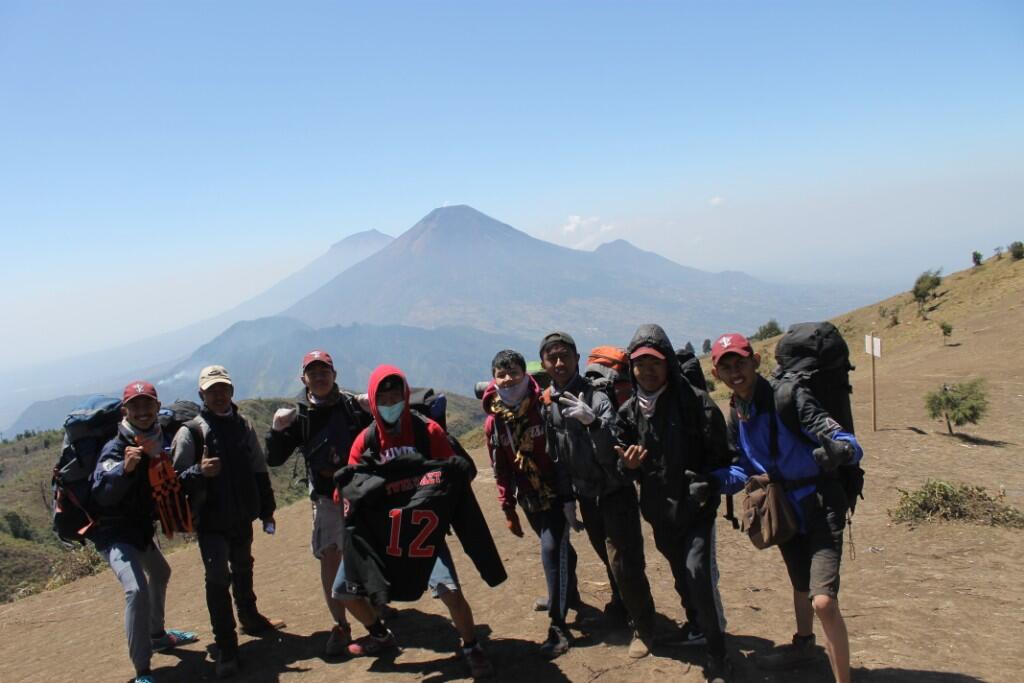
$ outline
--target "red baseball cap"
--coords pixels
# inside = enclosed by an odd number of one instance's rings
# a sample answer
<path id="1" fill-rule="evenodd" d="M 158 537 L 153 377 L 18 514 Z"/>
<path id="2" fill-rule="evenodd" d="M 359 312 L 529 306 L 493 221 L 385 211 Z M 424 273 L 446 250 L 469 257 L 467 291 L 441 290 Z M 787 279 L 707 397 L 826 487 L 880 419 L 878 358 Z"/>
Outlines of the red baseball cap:
<path id="1" fill-rule="evenodd" d="M 122 402 L 126 403 L 133 399 L 142 396 L 146 396 L 158 401 L 157 392 L 153 384 L 141 380 L 137 380 L 126 385 L 123 392 Z"/>
<path id="2" fill-rule="evenodd" d="M 649 346 L 640 346 L 630 354 L 630 359 L 635 360 L 642 356 L 651 356 L 665 361 L 665 355 L 656 348 Z"/>
<path id="3" fill-rule="evenodd" d="M 734 353 L 746 358 L 754 353 L 751 345 L 747 338 L 738 333 L 728 333 L 719 337 L 712 346 L 711 353 L 712 361 L 713 365 L 717 365 L 722 356 L 730 353 Z"/>
<path id="4" fill-rule="evenodd" d="M 320 362 L 324 363 L 333 370 L 334 366 L 332 357 L 325 351 L 319 350 L 314 350 L 309 352 L 303 357 L 302 366 L 303 372 L 311 364 L 315 362 Z"/>

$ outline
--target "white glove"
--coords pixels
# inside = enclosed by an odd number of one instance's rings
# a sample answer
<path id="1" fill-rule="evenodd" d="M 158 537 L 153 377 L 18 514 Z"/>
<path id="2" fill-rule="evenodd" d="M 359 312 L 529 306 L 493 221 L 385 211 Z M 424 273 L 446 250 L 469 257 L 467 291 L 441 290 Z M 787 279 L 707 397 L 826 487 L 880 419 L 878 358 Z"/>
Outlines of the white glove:
<path id="1" fill-rule="evenodd" d="M 562 414 L 565 417 L 577 419 L 583 425 L 588 426 L 594 422 L 596 416 L 592 408 L 581 398 L 570 393 L 564 393 L 559 399 L 559 404 L 564 407 Z"/>
<path id="2" fill-rule="evenodd" d="M 371 410 L 368 394 L 366 393 L 361 393 L 356 395 L 356 399 L 361 408 L 366 412 L 370 412 Z"/>
<path id="3" fill-rule="evenodd" d="M 272 431 L 282 431 L 292 424 L 297 417 L 297 407 L 290 408 L 281 408 L 276 411 L 273 416 L 272 427 Z"/>
<path id="4" fill-rule="evenodd" d="M 563 504 L 563 512 L 566 518 L 568 524 L 571 529 L 578 532 L 582 530 L 584 527 L 583 523 L 576 518 L 576 505 L 575 501 L 568 501 Z"/>

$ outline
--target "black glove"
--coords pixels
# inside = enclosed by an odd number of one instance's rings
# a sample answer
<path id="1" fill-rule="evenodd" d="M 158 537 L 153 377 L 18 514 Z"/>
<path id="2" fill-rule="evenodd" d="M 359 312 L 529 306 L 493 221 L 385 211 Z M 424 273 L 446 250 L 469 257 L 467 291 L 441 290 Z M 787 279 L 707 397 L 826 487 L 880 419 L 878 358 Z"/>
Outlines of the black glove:
<path id="1" fill-rule="evenodd" d="M 689 496 L 695 500 L 700 505 L 705 504 L 711 496 L 712 492 L 712 487 L 706 476 L 694 472 L 689 470 L 685 470 L 684 475 L 689 482 L 688 490 Z"/>
<path id="2" fill-rule="evenodd" d="M 854 455 L 854 448 L 852 444 L 846 441 L 834 440 L 822 434 L 819 438 L 821 446 L 813 450 L 812 454 L 821 469 L 826 472 L 832 472 L 842 465 L 846 464 L 852 460 Z"/>

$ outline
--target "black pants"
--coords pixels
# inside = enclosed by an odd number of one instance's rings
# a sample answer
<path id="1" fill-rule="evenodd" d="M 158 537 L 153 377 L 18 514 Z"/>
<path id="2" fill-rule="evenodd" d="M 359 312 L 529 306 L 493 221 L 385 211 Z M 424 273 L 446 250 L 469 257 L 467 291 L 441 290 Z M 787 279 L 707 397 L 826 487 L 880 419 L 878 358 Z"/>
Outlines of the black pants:
<path id="1" fill-rule="evenodd" d="M 256 598 L 253 588 L 253 558 L 251 552 L 253 537 L 252 523 L 245 523 L 225 532 L 200 532 L 197 537 L 204 565 L 206 600 L 215 641 L 219 649 L 230 657 L 237 652 L 238 642 L 231 600 L 232 593 L 240 617 L 243 621 L 247 618 L 256 614 Z"/>
<path id="2" fill-rule="evenodd" d="M 707 639 L 708 652 L 715 657 L 725 655 L 724 633 L 721 625 L 720 610 L 713 581 L 714 559 L 712 535 L 715 519 L 713 513 L 709 518 L 696 520 L 681 528 L 662 517 L 647 518 L 651 524 L 656 546 L 669 563 L 676 591 L 679 596 L 688 621 L 697 624 Z"/>
<path id="3" fill-rule="evenodd" d="M 579 597 L 576 574 L 577 556 L 570 539 L 570 531 L 561 505 L 555 504 L 550 510 L 526 514 L 527 520 L 541 541 L 541 559 L 547 584 L 548 602 L 548 614 L 553 624 L 564 627 L 570 605 L 579 601 Z"/>
<path id="4" fill-rule="evenodd" d="M 654 621 L 654 605 L 650 587 L 645 571 L 645 560 L 639 510 L 635 486 L 630 484 L 612 493 L 593 498 L 580 498 L 578 502 L 583 522 L 592 546 L 605 565 L 612 588 L 613 599 L 622 601 L 633 622 L 634 628 L 644 636 L 653 635 Z"/>

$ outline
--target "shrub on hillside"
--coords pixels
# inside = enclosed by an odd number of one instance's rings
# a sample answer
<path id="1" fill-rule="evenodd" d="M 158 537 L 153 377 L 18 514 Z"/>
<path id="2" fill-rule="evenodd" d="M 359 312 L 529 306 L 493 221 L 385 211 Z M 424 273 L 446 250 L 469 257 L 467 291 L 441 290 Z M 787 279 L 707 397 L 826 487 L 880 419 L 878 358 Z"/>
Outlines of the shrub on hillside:
<path id="1" fill-rule="evenodd" d="M 978 251 L 974 251 L 972 254 L 972 261 L 974 266 L 981 266 L 983 258 L 982 254 Z"/>
<path id="2" fill-rule="evenodd" d="M 951 335 L 953 330 L 953 326 L 947 322 L 940 322 L 940 330 L 942 334 L 943 340 L 943 345 L 946 346 L 946 341 Z"/>
<path id="3" fill-rule="evenodd" d="M 1004 494 L 994 497 L 985 492 L 985 488 L 960 484 L 956 484 L 940 480 L 929 480 L 917 491 L 898 490 L 900 498 L 896 506 L 888 511 L 891 518 L 896 522 L 917 523 L 934 520 L 949 521 L 962 521 L 988 525 L 1015 528 L 1024 528 L 1024 513 L 1003 502 Z"/>
<path id="4" fill-rule="evenodd" d="M 750 336 L 750 340 L 764 340 L 782 334 L 782 330 L 777 322 L 774 318 L 760 326 L 754 334 Z"/>
<path id="5" fill-rule="evenodd" d="M 97 553 L 92 544 L 86 544 L 62 553 L 51 567 L 50 577 L 45 586 L 45 590 L 50 590 L 84 577 L 90 576 L 101 570 L 106 564 L 102 557 Z"/>
<path id="6" fill-rule="evenodd" d="M 913 299 L 917 302 L 919 314 L 924 318 L 924 310 L 925 304 L 935 296 L 935 291 L 941 283 L 941 269 L 926 271 L 919 275 L 914 284 L 912 290 Z"/>
<path id="7" fill-rule="evenodd" d="M 1003 251 L 1003 247 L 1001 246 L 997 246 L 994 250 L 996 260 L 1000 260 L 1002 256 Z"/>
<path id="8" fill-rule="evenodd" d="M 952 385 L 944 384 L 938 389 L 925 395 L 926 410 L 932 419 L 944 418 L 949 434 L 954 434 L 952 425 L 961 426 L 968 424 L 977 424 L 987 411 L 988 403 L 983 379 L 979 378 L 971 381 Z"/>
<path id="9" fill-rule="evenodd" d="M 25 540 L 33 540 L 35 537 L 35 533 L 28 520 L 16 511 L 10 510 L 5 513 L 4 518 L 6 530 L 12 537 Z"/>
<path id="10" fill-rule="evenodd" d="M 1024 244 L 1020 241 L 1013 241 L 1008 247 L 1009 252 L 1014 260 L 1019 260 L 1024 259 Z"/>

